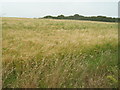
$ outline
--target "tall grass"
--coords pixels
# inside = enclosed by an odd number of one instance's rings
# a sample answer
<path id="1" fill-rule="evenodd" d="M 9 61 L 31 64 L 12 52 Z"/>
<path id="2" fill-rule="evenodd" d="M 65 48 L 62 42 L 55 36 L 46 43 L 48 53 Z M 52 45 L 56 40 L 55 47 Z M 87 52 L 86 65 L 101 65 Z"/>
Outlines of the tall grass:
<path id="1" fill-rule="evenodd" d="M 2 23 L 3 27 L 3 46 L 2 50 L 3 54 L 3 88 L 9 87 L 16 88 L 80 88 L 85 88 L 87 87 L 94 88 L 103 87 L 101 88 L 110 87 L 118 87 L 118 71 L 117 73 L 118 68 L 117 64 L 118 56 L 118 39 L 117 24 L 115 23 L 96 22 L 92 21 L 86 21 L 64 20 L 41 19 L 40 19 L 17 18 L 4 18 Z"/>

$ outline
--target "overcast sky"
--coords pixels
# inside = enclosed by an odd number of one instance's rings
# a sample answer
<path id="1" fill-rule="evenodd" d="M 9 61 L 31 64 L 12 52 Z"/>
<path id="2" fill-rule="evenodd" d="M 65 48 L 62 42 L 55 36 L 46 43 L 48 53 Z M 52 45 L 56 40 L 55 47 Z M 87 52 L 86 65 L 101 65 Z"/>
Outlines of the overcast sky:
<path id="1" fill-rule="evenodd" d="M 2 16 L 5 17 L 42 17 L 47 15 L 51 15 L 56 16 L 61 14 L 66 15 L 71 15 L 78 14 L 86 16 L 96 16 L 100 15 L 112 17 L 118 17 L 118 1 L 120 0 L 84 0 L 84 3 L 83 0 L 3 0 L 1 4 L 2 4 Z"/>
<path id="2" fill-rule="evenodd" d="M 3 2 L 118 2 L 120 0 L 0 0 Z"/>

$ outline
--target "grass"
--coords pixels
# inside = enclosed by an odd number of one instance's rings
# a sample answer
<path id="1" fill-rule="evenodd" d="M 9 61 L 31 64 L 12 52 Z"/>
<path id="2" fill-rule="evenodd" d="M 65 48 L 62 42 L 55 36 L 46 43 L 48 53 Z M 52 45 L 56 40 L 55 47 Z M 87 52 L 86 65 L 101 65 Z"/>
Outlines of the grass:
<path id="1" fill-rule="evenodd" d="M 3 28 L 3 43 L 2 47 L 3 61 L 3 88 L 9 88 L 7 87 L 16 88 L 103 88 L 107 87 L 109 88 L 118 87 L 118 68 L 117 64 L 118 60 L 118 38 L 117 23 L 110 23 L 102 22 L 88 21 L 66 20 L 41 19 L 19 18 L 6 18 L 4 17 L 2 22 Z"/>

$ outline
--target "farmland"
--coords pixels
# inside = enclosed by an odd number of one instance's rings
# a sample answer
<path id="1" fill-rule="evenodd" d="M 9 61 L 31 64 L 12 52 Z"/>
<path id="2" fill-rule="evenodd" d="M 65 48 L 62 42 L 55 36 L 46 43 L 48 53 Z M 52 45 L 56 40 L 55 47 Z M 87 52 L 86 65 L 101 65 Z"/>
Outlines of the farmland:
<path id="1" fill-rule="evenodd" d="M 102 88 L 109 87 L 107 88 L 117 87 L 118 79 L 118 68 L 117 64 L 118 60 L 118 23 L 102 22 L 92 21 L 70 20 L 41 19 L 25 18 L 12 18 L 3 17 L 2 20 L 2 62 L 3 76 L 2 78 L 3 88 L 9 87 L 14 88 L 87 88 Z"/>

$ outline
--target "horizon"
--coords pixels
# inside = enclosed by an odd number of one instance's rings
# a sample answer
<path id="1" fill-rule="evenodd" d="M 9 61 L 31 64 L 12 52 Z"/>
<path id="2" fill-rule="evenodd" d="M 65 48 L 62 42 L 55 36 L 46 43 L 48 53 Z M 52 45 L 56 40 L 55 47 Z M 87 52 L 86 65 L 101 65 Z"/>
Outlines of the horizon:
<path id="1" fill-rule="evenodd" d="M 8 16 L 8 18 L 44 18 L 46 16 L 40 17 L 22 17 L 12 16 Z M 95 15 L 97 16 L 93 15 L 95 16 L 92 16 L 87 15 L 87 16 L 79 14 L 80 15 L 86 17 L 92 17 L 96 16 L 95 17 L 99 16 L 103 16 L 113 18 L 120 18 L 118 17 L 113 17 L 102 15 Z M 66 17 L 70 16 L 74 16 L 76 14 L 71 15 L 66 15 L 60 14 L 55 16 L 51 15 L 45 15 L 47 16 L 58 17 L 56 16 L 62 15 Z M 77 14 L 79 13 L 75 13 Z M 6 16 L 5 18 L 7 18 Z"/>

